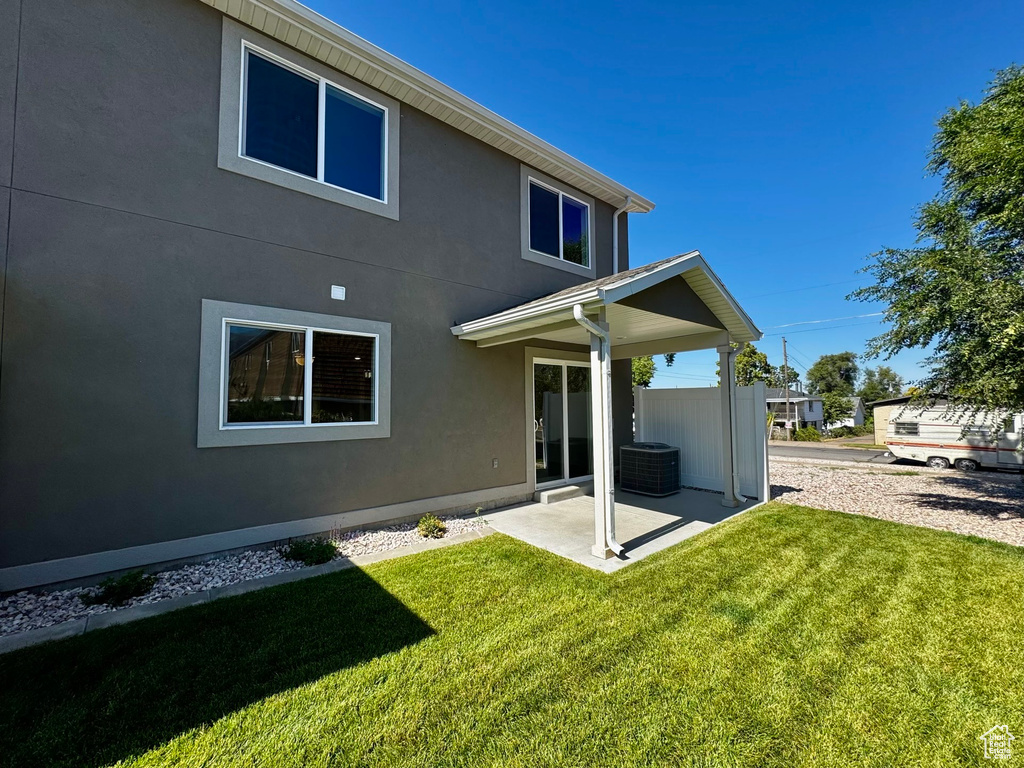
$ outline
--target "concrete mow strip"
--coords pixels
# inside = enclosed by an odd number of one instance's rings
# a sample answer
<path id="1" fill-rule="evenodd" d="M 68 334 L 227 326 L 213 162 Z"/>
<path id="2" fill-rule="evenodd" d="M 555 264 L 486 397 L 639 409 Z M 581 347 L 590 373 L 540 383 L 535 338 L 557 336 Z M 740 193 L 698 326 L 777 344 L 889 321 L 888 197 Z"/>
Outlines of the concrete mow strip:
<path id="1" fill-rule="evenodd" d="M 52 641 L 59 640 L 112 626 L 124 624 L 224 598 L 245 594 L 280 585 L 409 555 L 451 546 L 486 537 L 495 531 L 487 527 L 440 539 L 428 539 L 412 545 L 371 554 L 337 558 L 325 564 L 284 572 L 261 578 L 188 594 L 165 600 L 102 613 L 12 635 L 0 637 L 0 654 Z"/>

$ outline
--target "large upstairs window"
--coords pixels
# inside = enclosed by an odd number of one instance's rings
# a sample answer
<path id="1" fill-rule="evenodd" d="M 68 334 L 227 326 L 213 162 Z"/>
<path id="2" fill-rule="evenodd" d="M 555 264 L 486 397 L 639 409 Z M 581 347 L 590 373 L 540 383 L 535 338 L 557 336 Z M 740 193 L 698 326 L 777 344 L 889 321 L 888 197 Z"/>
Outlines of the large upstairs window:
<path id="1" fill-rule="evenodd" d="M 286 65 L 247 47 L 245 53 L 242 141 L 242 155 L 380 201 L 386 201 L 386 137 L 387 109 L 310 74 Z"/>
<path id="2" fill-rule="evenodd" d="M 398 101 L 339 70 L 225 17 L 223 22 L 217 167 L 280 187 L 394 220 L 399 219 L 399 188 L 400 106 Z M 311 207 L 308 215 L 323 215 L 322 209 Z M 293 205 L 271 195 L 276 204 Z"/>

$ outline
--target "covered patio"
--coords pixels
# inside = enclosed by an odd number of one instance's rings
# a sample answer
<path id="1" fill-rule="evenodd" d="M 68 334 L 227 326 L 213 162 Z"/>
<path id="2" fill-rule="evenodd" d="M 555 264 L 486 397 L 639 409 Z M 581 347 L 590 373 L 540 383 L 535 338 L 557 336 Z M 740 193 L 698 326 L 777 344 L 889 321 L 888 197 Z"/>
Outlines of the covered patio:
<path id="1" fill-rule="evenodd" d="M 592 552 L 595 501 L 592 493 L 548 504 L 542 503 L 523 504 L 489 512 L 482 516 L 493 529 L 591 568 L 605 572 L 613 572 L 650 555 L 688 539 L 727 519 L 761 502 L 749 498 L 735 507 L 722 506 L 722 494 L 687 488 L 672 496 L 658 498 L 615 490 L 615 520 L 617 539 L 623 547 L 622 555 L 607 559 L 595 557 Z"/>
<path id="2" fill-rule="evenodd" d="M 735 355 L 744 344 L 761 339 L 760 332 L 697 251 L 691 252 L 578 285 L 497 313 L 452 327 L 452 334 L 481 348 L 526 342 L 537 345 L 526 347 L 527 383 L 527 480 L 531 487 L 544 488 L 590 479 L 580 472 L 592 468 L 593 495 L 545 505 L 530 505 L 491 514 L 496 528 L 508 525 L 520 539 L 545 539 L 543 547 L 591 565 L 617 557 L 619 564 L 680 540 L 751 505 L 741 494 L 736 440 Z M 717 349 L 723 374 L 717 405 L 721 433 L 715 436 L 721 463 L 721 493 L 685 492 L 663 499 L 620 493 L 616 504 L 615 460 L 618 447 L 633 441 L 632 428 L 622 429 L 622 421 L 632 413 L 632 389 L 617 383 L 620 426 L 617 441 L 612 423 L 612 363 L 646 355 Z M 554 382 L 535 387 L 535 366 Z M 556 407 L 547 410 L 538 392 L 557 397 Z M 592 456 L 586 467 L 580 463 L 580 445 L 585 459 Z M 622 566 L 610 562 L 603 571 Z M 583 370 L 589 366 L 589 383 Z"/>

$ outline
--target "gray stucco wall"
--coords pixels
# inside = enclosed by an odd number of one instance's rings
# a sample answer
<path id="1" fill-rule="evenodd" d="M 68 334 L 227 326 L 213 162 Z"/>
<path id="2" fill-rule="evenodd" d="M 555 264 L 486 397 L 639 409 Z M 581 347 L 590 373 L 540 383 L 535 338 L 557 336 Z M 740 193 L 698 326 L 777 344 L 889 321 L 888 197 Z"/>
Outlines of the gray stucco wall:
<path id="1" fill-rule="evenodd" d="M 14 111 L 17 75 L 18 53 L 18 37 L 21 9 L 21 0 L 0 0 L 0 79 L 0 187 L 10 186 L 14 122 Z"/>
<path id="2" fill-rule="evenodd" d="M 519 162 L 407 106 L 401 112 L 401 219 L 393 221 L 217 169 L 221 16 L 194 0 L 126 0 L 98 3 L 25 4 L 22 25 L 0 400 L 0 567 L 525 482 L 523 345 L 482 349 L 453 339 L 448 326 L 581 282 L 579 277 L 520 258 Z M 393 330 L 391 439 L 202 449 L 196 447 L 200 310 L 204 298 L 388 321 Z M 596 204 L 598 275 L 611 272 L 611 206 Z M 331 284 L 347 286 L 347 301 L 330 300 Z M 0 106 L 8 65 L 0 43 Z M 5 21 L 13 0 L 0 0 Z M 6 137 L 0 110 L 0 151 Z"/>

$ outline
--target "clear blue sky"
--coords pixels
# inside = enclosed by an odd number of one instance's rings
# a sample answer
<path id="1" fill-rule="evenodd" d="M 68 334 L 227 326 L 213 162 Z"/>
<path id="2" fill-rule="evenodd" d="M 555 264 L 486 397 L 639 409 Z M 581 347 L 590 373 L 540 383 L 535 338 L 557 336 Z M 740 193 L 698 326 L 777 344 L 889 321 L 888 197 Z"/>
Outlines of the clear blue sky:
<path id="1" fill-rule="evenodd" d="M 937 184 L 922 173 L 936 118 L 960 99 L 977 100 L 994 70 L 1024 60 L 1024 4 L 1020 0 L 967 2 L 674 3 L 538 2 L 471 4 L 451 2 L 375 4 L 306 0 L 314 9 L 656 202 L 652 214 L 630 216 L 631 262 L 634 266 L 698 248 L 766 335 L 759 345 L 774 363 L 781 363 L 781 333 L 785 330 L 795 368 L 802 374 L 820 354 L 849 350 L 862 353 L 865 341 L 882 329 L 876 317 L 780 328 L 783 324 L 875 313 L 880 307 L 845 301 L 845 295 L 866 279 L 856 273 L 872 250 L 913 244 L 913 209 L 935 193 Z M 655 386 L 700 386 L 715 381 L 714 355 L 689 352 L 668 369 L 659 357 Z M 909 381 L 919 377 L 922 352 L 906 352 L 889 363 Z"/>

